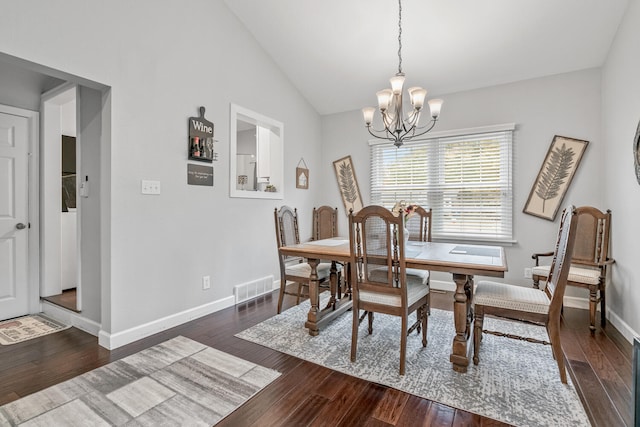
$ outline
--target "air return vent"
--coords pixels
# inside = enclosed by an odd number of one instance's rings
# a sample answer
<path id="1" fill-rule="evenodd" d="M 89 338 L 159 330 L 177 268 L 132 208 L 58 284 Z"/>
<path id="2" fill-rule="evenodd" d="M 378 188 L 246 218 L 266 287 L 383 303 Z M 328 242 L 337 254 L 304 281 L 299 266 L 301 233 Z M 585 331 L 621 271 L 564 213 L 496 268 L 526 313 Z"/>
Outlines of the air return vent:
<path id="1" fill-rule="evenodd" d="M 273 289 L 273 276 L 268 276 L 257 280 L 237 285 L 234 288 L 235 300 L 236 304 L 240 303 L 265 294 L 271 292 Z"/>

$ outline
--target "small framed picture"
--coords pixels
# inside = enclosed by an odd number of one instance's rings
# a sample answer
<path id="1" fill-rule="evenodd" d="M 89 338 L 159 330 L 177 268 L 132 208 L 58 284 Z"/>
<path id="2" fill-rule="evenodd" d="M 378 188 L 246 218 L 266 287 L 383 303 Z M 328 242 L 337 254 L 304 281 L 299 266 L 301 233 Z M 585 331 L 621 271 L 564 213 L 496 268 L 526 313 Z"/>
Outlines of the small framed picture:
<path id="1" fill-rule="evenodd" d="M 300 167 L 296 167 L 296 188 L 303 189 L 308 189 L 309 187 L 309 170 L 305 168 Z"/>

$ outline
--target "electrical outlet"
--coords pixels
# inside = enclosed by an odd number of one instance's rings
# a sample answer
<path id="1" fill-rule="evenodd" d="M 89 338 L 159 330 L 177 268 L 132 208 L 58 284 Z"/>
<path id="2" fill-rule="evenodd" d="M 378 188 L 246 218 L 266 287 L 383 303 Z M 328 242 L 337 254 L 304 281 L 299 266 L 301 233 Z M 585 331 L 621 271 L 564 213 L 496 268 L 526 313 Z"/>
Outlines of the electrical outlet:
<path id="1" fill-rule="evenodd" d="M 202 289 L 205 290 L 210 289 L 211 285 L 210 278 L 210 276 L 203 276 L 202 279 Z"/>
<path id="2" fill-rule="evenodd" d="M 160 181 L 145 180 L 141 180 L 141 193 L 143 194 L 154 195 L 159 195 L 160 193 L 161 188 Z"/>
<path id="3" fill-rule="evenodd" d="M 532 269 L 530 268 L 525 268 L 524 271 L 524 277 L 529 279 L 532 278 Z"/>

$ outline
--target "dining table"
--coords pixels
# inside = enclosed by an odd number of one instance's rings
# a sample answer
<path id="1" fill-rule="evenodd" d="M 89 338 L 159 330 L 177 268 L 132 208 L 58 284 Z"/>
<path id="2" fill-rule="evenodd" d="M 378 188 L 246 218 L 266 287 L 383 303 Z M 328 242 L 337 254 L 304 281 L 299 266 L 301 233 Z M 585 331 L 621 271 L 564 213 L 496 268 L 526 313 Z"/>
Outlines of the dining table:
<path id="1" fill-rule="evenodd" d="M 456 287 L 453 300 L 453 307 L 455 330 L 450 357 L 453 370 L 462 373 L 466 372 L 471 359 L 471 348 L 469 344 L 472 333 L 473 309 L 474 276 L 503 277 L 508 268 L 504 247 L 461 243 L 429 242 L 408 241 L 405 247 L 405 259 L 407 268 L 412 268 L 451 273 Z M 337 279 L 334 268 L 330 277 L 331 291 L 329 302 L 325 307 L 320 307 L 320 283 L 317 273 L 317 267 L 321 260 L 346 263 L 351 262 L 351 252 L 348 238 L 336 237 L 335 238 L 311 241 L 289 246 L 282 246 L 279 250 L 283 255 L 307 258 L 311 271 L 309 287 L 310 307 L 305 325 L 310 335 L 314 336 L 319 334 L 322 327 L 352 307 L 351 292 L 347 289 L 342 293 L 335 293 Z"/>

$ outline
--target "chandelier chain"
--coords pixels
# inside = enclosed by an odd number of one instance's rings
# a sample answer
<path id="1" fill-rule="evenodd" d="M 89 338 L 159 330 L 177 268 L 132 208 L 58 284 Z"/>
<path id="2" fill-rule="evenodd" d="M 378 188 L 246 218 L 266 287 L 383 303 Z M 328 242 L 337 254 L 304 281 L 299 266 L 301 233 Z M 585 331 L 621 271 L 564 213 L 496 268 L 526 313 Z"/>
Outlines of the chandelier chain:
<path id="1" fill-rule="evenodd" d="M 402 9 L 401 0 L 399 0 L 399 18 L 398 25 L 399 29 L 398 34 L 398 46 L 399 44 L 398 51 L 399 64 L 398 67 L 398 74 L 402 74 L 402 57 L 401 53 L 402 47 L 402 42 L 401 38 L 402 34 Z"/>

